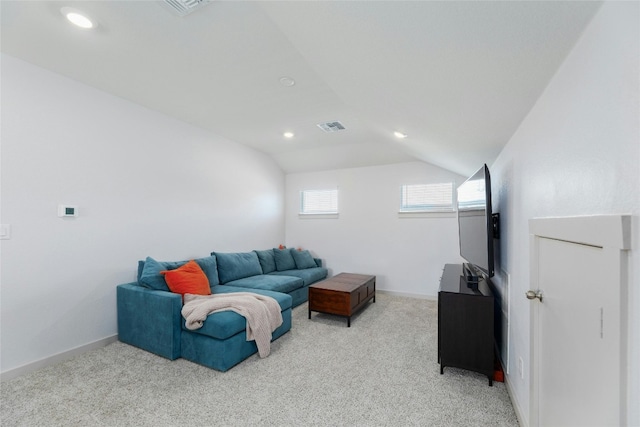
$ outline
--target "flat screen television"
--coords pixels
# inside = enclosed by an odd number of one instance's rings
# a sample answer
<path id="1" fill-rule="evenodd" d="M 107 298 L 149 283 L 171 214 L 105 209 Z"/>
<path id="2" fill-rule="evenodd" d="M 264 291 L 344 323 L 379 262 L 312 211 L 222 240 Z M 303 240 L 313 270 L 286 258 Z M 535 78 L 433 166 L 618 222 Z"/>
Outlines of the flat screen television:
<path id="1" fill-rule="evenodd" d="M 459 232 L 460 254 L 467 262 L 463 264 L 463 271 L 468 284 L 477 283 L 479 276 L 492 277 L 494 273 L 494 254 L 493 250 L 494 222 L 491 203 L 491 185 L 489 169 L 486 164 L 457 188 L 457 205 Z"/>

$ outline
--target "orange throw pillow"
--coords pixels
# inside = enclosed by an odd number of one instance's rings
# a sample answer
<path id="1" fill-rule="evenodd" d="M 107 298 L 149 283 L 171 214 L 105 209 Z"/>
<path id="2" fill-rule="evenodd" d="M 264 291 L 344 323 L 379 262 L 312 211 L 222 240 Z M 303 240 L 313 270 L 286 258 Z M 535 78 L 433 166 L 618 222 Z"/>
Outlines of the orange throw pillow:
<path id="1" fill-rule="evenodd" d="M 175 293 L 183 295 L 187 293 L 201 295 L 210 295 L 211 293 L 209 282 L 205 274 L 199 265 L 193 260 L 191 260 L 179 268 L 172 270 L 166 270 L 160 272 L 164 277 L 170 290 Z"/>

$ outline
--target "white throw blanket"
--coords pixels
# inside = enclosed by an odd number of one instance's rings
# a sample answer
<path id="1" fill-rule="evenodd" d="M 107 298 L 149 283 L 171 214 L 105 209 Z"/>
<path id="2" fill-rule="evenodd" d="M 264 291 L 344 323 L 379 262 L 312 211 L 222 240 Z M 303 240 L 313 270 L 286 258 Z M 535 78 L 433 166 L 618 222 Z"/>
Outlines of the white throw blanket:
<path id="1" fill-rule="evenodd" d="M 247 341 L 255 340 L 260 358 L 269 356 L 272 332 L 283 323 L 280 306 L 274 298 L 249 292 L 237 292 L 207 295 L 184 294 L 184 305 L 181 312 L 186 321 L 186 327 L 192 331 L 201 327 L 209 314 L 221 311 L 233 311 L 246 318 L 246 331 Z"/>

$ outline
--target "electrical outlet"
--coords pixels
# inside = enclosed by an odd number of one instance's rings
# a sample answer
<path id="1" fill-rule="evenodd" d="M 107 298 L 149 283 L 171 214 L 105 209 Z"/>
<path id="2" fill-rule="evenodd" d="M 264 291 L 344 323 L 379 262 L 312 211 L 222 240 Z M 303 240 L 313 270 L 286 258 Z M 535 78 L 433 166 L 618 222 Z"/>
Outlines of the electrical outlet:
<path id="1" fill-rule="evenodd" d="M 522 357 L 519 357 L 518 360 L 518 372 L 520 376 L 521 379 L 524 379 L 524 374 L 523 361 Z"/>

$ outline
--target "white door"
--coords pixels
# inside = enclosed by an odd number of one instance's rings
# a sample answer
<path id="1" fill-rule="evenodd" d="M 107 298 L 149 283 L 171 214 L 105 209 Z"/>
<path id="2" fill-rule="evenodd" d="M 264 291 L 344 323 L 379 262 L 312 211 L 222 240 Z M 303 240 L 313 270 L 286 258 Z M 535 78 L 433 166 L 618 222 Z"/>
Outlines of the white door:
<path id="1" fill-rule="evenodd" d="M 611 373 L 619 370 L 619 342 L 615 334 L 605 332 L 605 326 L 619 317 L 620 313 L 612 302 L 606 271 L 597 267 L 604 255 L 601 248 L 542 238 L 539 242 L 539 287 L 542 293 L 539 309 L 538 323 L 540 340 L 538 349 L 539 391 L 539 426 L 620 426 L 619 407 L 620 401 L 618 379 Z"/>
<path id="2" fill-rule="evenodd" d="M 580 227 L 574 228 L 569 219 L 552 219 L 531 225 L 532 232 L 531 251 L 531 287 L 542 296 L 532 300 L 531 337 L 531 426 L 626 426 L 626 354 L 624 346 L 626 311 L 622 309 L 626 286 L 626 254 L 620 250 L 627 242 L 611 248 L 608 235 L 602 239 L 597 236 L 607 234 L 597 229 L 598 223 L 579 218 Z M 596 238 L 589 237 L 596 229 Z"/>

